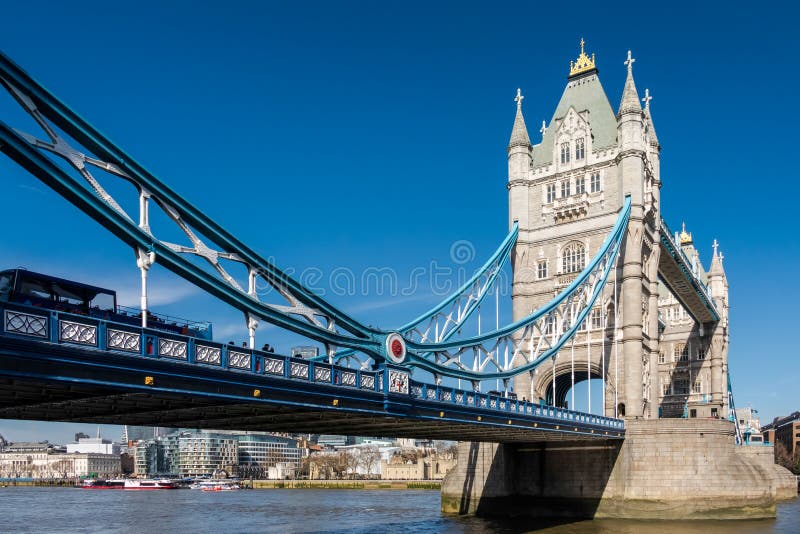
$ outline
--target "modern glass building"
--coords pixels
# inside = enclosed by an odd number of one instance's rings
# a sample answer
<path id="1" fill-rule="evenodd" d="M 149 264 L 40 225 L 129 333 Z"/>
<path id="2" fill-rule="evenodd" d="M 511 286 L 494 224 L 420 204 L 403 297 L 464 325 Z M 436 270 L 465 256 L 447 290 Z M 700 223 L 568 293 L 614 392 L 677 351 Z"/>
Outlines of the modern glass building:
<path id="1" fill-rule="evenodd" d="M 249 468 L 259 468 L 264 472 L 268 472 L 269 468 L 280 466 L 286 471 L 299 469 L 302 456 L 302 449 L 298 448 L 297 441 L 291 438 L 262 433 L 245 432 L 241 433 L 234 434 L 238 440 L 238 452 L 239 466 L 245 471 Z M 263 473 L 251 473 L 251 476 L 263 475 Z"/>
<path id="2" fill-rule="evenodd" d="M 179 439 L 179 475 L 186 477 L 211 476 L 220 470 L 225 470 L 229 475 L 235 470 L 238 464 L 238 441 L 234 435 L 208 432 L 194 432 L 190 433 L 181 433 Z"/>

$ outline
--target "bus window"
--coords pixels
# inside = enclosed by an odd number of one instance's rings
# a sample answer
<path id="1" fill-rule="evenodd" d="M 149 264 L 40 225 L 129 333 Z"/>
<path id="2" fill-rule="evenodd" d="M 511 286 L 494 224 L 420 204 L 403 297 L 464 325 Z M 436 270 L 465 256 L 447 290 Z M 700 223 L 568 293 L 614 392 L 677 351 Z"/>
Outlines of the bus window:
<path id="1" fill-rule="evenodd" d="M 13 284 L 13 274 L 9 273 L 0 273 L 0 301 L 7 301 L 9 300 Z"/>
<path id="2" fill-rule="evenodd" d="M 51 296 L 50 290 L 42 283 L 36 280 L 29 279 L 25 279 L 21 281 L 16 300 L 24 302 L 32 298 L 34 299 L 50 300 Z"/>
<path id="3" fill-rule="evenodd" d="M 112 294 L 100 292 L 93 296 L 90 301 L 90 308 L 97 308 L 101 310 L 116 312 L 115 298 L 115 294 Z"/>

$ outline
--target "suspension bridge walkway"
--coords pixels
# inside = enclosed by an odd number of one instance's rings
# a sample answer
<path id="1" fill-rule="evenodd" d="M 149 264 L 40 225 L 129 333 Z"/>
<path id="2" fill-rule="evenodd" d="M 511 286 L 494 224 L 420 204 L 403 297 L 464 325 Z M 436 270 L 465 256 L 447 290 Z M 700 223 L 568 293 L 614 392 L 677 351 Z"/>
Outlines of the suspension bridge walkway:
<path id="1" fill-rule="evenodd" d="M 142 281 L 141 326 L 8 301 L 1 302 L 0 361 L 0 417 L 8 418 L 207 428 L 387 435 L 497 442 L 624 438 L 624 420 L 550 406 L 507 396 L 509 380 L 521 374 L 532 374 L 555 357 L 580 329 L 593 327 L 587 317 L 614 272 L 631 215 L 631 200 L 626 198 L 604 243 L 583 269 L 552 301 L 511 324 L 464 336 L 486 296 L 491 292 L 518 239 L 516 225 L 483 267 L 448 299 L 398 329 L 386 331 L 366 326 L 311 291 L 234 236 L 167 186 L 4 55 L 0 55 L 0 83 L 41 130 L 37 136 L 0 121 L 0 151 L 134 249 Z M 243 348 L 161 330 L 148 318 L 147 275 L 154 263 L 163 266 L 244 314 L 251 344 Z M 660 273 L 699 323 L 715 323 L 720 315 L 668 230 L 662 232 Z M 308 360 L 255 350 L 255 337 L 260 322 L 267 322 L 324 345 L 324 355 Z M 151 222 L 150 209 L 158 209 L 186 236 L 183 245 L 161 240 Z M 130 183 L 139 213 L 127 213 L 102 184 L 108 179 Z M 266 283 L 282 301 L 262 301 L 256 291 L 257 285 Z M 488 381 L 503 381 L 504 394 L 481 393 Z M 603 314 L 599 332 L 616 331 L 616 319 Z M 246 280 L 233 277 L 231 265 L 246 269 Z M 445 385 L 457 380 L 471 385 L 465 390 Z M 430 380 L 416 380 L 415 373 Z"/>

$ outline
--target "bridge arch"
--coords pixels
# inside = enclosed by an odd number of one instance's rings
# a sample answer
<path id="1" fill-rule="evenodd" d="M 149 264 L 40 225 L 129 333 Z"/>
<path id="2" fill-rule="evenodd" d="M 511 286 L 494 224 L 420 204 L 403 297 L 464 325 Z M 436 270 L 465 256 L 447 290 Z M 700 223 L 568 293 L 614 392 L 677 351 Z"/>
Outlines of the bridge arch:
<path id="1" fill-rule="evenodd" d="M 555 406 L 567 408 L 568 402 L 568 396 L 573 385 L 577 386 L 589 380 L 599 380 L 603 378 L 601 364 L 597 358 L 587 367 L 587 362 L 575 360 L 574 365 L 574 384 L 573 380 L 573 368 L 572 361 L 562 353 L 557 360 L 555 371 Z M 542 400 L 548 405 L 553 405 L 553 367 L 545 365 L 540 368 L 535 380 L 534 392 L 535 400 Z M 570 410 L 588 411 L 586 407 L 569 406 Z"/>

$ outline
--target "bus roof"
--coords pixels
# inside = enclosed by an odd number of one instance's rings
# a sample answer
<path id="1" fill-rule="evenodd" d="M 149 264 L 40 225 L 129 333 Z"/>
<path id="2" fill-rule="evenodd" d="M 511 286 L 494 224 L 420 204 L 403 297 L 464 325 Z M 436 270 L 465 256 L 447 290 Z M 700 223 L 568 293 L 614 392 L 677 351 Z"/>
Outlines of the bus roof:
<path id="1" fill-rule="evenodd" d="M 116 299 L 116 291 L 79 282 L 32 271 L 22 268 L 15 269 L 8 269 L 0 271 L 0 275 L 5 274 L 13 273 L 25 278 L 35 280 L 46 281 L 57 285 L 60 289 L 81 294 L 85 296 L 92 296 L 86 300 L 91 300 L 95 295 L 103 293 L 113 295 Z"/>

